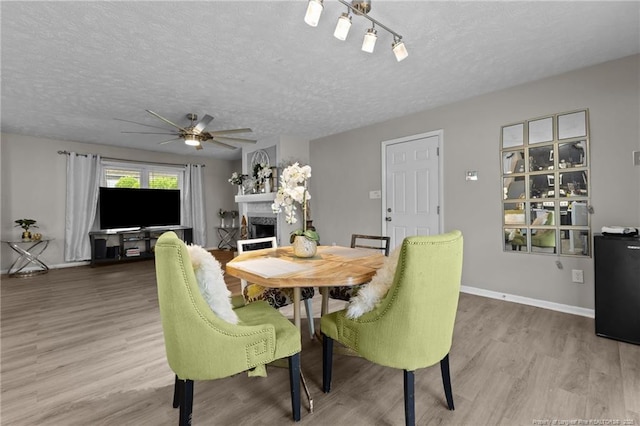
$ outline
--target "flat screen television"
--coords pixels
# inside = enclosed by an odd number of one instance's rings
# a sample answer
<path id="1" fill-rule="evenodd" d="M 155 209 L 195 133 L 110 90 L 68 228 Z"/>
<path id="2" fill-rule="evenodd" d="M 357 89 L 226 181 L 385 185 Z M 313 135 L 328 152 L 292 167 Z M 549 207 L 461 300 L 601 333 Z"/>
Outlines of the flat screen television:
<path id="1" fill-rule="evenodd" d="M 181 219 L 181 209 L 180 190 L 170 189 L 115 188 L 99 187 L 99 201 L 100 229 L 160 226 L 173 226 L 180 225 Z"/>

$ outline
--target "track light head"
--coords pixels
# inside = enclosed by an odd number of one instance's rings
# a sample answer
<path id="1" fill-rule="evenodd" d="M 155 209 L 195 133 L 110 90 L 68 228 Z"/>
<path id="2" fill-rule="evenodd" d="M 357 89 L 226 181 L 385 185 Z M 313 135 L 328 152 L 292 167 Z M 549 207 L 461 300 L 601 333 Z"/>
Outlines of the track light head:
<path id="1" fill-rule="evenodd" d="M 368 29 L 364 37 L 362 46 L 362 50 L 371 54 L 374 50 L 377 39 L 377 31 L 373 27 L 369 29 Z"/>
<path id="2" fill-rule="evenodd" d="M 307 9 L 304 20 L 307 24 L 313 27 L 317 26 L 321 15 L 323 10 L 323 0 L 309 0 Z"/>
<path id="3" fill-rule="evenodd" d="M 392 50 L 395 55 L 397 61 L 399 62 L 407 58 L 408 57 L 408 53 L 406 47 L 404 43 L 401 39 L 397 38 L 394 38 L 394 42 L 392 45 Z"/>
<path id="4" fill-rule="evenodd" d="M 334 33 L 334 37 L 342 41 L 346 40 L 349 31 L 352 24 L 351 17 L 348 13 L 343 13 L 338 19 L 336 27 Z"/>

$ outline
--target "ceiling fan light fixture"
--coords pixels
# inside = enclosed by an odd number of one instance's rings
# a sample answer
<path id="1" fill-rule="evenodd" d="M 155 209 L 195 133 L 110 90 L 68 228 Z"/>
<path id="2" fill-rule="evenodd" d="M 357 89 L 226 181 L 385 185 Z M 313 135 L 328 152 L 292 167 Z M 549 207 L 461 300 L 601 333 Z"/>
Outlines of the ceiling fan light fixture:
<path id="1" fill-rule="evenodd" d="M 347 38 L 350 28 L 352 24 L 352 20 L 351 16 L 347 13 L 343 13 L 338 19 L 336 27 L 334 33 L 334 37 L 338 39 L 343 41 Z"/>
<path id="2" fill-rule="evenodd" d="M 392 45 L 392 50 L 395 55 L 397 61 L 399 62 L 407 58 L 408 57 L 408 53 L 406 47 L 404 43 L 401 39 L 396 39 Z"/>
<path id="3" fill-rule="evenodd" d="M 200 141 L 198 139 L 196 135 L 190 134 L 188 134 L 184 136 L 184 138 L 185 144 L 191 146 L 196 146 L 200 145 Z"/>
<path id="4" fill-rule="evenodd" d="M 368 29 L 364 37 L 362 47 L 362 51 L 369 52 L 367 53 L 372 53 L 374 50 L 377 38 L 377 32 L 375 28 L 372 28 Z"/>
<path id="5" fill-rule="evenodd" d="M 313 27 L 317 26 L 321 15 L 323 10 L 323 0 L 309 0 L 307 9 L 304 20 L 307 24 Z"/>

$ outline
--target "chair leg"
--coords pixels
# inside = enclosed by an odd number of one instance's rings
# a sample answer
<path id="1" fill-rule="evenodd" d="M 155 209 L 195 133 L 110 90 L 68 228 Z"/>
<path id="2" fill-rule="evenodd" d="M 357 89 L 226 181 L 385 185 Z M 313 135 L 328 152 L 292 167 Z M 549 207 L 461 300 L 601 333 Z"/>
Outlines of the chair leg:
<path id="1" fill-rule="evenodd" d="M 330 391 L 332 375 L 332 366 L 333 344 L 333 339 L 323 334 L 323 393 L 329 393 Z"/>
<path id="2" fill-rule="evenodd" d="M 449 357 L 448 353 L 440 362 L 442 377 L 445 393 L 447 403 L 449 410 L 455 410 L 454 405 L 451 385 L 450 378 Z"/>
<path id="3" fill-rule="evenodd" d="M 291 398 L 293 418 L 294 421 L 299 421 L 301 417 L 300 404 L 300 352 L 289 357 L 289 374 L 291 393 Z"/>
<path id="4" fill-rule="evenodd" d="M 193 395 L 194 385 L 193 381 L 188 379 L 181 382 L 181 388 L 180 417 L 180 426 L 190 426 L 192 419 Z"/>
<path id="5" fill-rule="evenodd" d="M 314 319 L 313 315 L 312 302 L 311 298 L 309 298 L 304 300 L 305 306 L 306 311 L 309 324 L 310 335 L 312 339 L 314 338 L 315 334 Z"/>
<path id="6" fill-rule="evenodd" d="M 181 388 L 182 381 L 179 380 L 177 375 L 175 375 L 174 391 L 173 400 L 173 408 L 178 408 L 180 404 L 181 392 L 182 386 Z"/>
<path id="7" fill-rule="evenodd" d="M 415 398 L 414 394 L 415 386 L 415 381 L 414 372 L 412 371 L 403 370 L 404 372 L 404 394 L 405 416 L 405 422 L 406 426 L 415 426 Z"/>

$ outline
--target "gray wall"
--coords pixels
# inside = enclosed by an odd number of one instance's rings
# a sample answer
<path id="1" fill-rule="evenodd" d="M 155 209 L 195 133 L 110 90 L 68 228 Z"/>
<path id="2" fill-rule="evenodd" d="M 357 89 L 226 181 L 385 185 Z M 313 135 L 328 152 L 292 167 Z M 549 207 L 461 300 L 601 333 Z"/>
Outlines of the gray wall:
<path id="1" fill-rule="evenodd" d="M 57 154 L 57 150 L 61 150 L 98 154 L 107 157 L 140 161 L 179 164 L 193 163 L 205 165 L 204 176 L 205 203 L 207 215 L 207 247 L 217 246 L 219 239 L 214 228 L 220 224 L 216 212 L 221 208 L 225 210 L 236 210 L 237 206 L 233 199 L 237 189 L 227 181 L 233 171 L 241 171 L 241 161 L 217 160 L 185 155 L 181 156 L 131 149 L 84 143 L 62 141 L 9 134 L 2 134 L 0 143 L 1 163 L 1 192 L 2 202 L 0 214 L 1 232 L 2 240 L 19 238 L 22 229 L 14 227 L 14 220 L 21 218 L 32 218 L 37 220 L 39 227 L 36 231 L 54 239 L 41 258 L 51 266 L 59 266 L 64 264 L 64 243 L 66 188 L 66 156 Z M 15 254 L 6 245 L 2 245 L 1 254 L 1 270 L 6 271 L 15 258 Z"/>
<path id="2" fill-rule="evenodd" d="M 443 205 L 444 231 L 460 228 L 465 237 L 463 285 L 501 293 L 589 309 L 594 307 L 593 259 L 559 257 L 565 268 L 557 269 L 555 255 L 525 255 L 503 252 L 499 145 L 500 127 L 505 124 L 545 115 L 582 108 L 590 110 L 592 198 L 595 213 L 592 217 L 592 230 L 597 233 L 603 225 L 640 226 L 640 167 L 632 166 L 632 151 L 640 149 L 639 123 L 640 119 L 639 91 L 640 56 L 632 56 L 504 90 L 351 131 L 311 141 L 310 155 L 313 172 L 311 187 L 314 203 L 313 219 L 324 244 L 336 243 L 348 246 L 351 233 L 381 233 L 381 200 L 369 200 L 369 191 L 381 189 L 381 141 L 443 129 L 444 179 Z M 571 269 L 584 269 L 585 284 L 571 283 Z M 478 182 L 465 182 L 465 170 L 478 170 Z"/>

